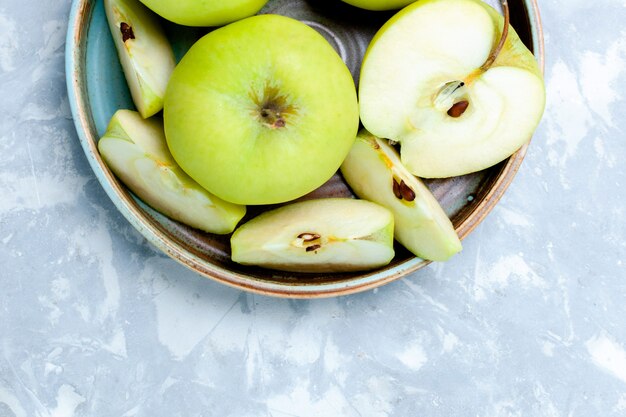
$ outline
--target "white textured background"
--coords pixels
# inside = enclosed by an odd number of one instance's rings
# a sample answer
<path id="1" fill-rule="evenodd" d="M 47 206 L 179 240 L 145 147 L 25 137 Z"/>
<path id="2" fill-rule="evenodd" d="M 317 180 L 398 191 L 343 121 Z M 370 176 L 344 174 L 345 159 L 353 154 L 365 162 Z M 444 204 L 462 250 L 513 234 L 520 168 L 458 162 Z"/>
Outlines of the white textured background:
<path id="1" fill-rule="evenodd" d="M 254 416 L 603 417 L 626 416 L 626 216 L 626 2 L 622 0 L 539 0 L 546 32 L 548 108 L 519 174 L 498 207 L 465 242 L 463 253 L 444 265 L 434 265 L 400 281 L 361 295 L 317 301 L 286 301 L 242 293 L 196 276 L 151 247 L 116 211 L 86 162 L 71 120 L 64 78 L 64 43 L 70 0 L 0 0 L 0 417 L 131 417 Z"/>

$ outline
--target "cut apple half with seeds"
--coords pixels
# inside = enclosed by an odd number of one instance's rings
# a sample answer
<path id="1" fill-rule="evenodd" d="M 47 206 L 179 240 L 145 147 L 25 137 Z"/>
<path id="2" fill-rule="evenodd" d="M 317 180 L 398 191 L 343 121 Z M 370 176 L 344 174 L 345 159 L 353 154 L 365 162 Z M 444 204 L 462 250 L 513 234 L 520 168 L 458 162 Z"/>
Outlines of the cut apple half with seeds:
<path id="1" fill-rule="evenodd" d="M 387 208 L 395 215 L 395 239 L 419 258 L 437 261 L 445 261 L 462 249 L 461 243 L 450 220 L 436 199 L 425 184 L 406 170 L 397 153 L 386 141 L 378 138 L 363 130 L 359 134 L 348 156 L 341 167 L 341 172 L 346 181 L 358 197 L 380 204 Z"/>
<path id="2" fill-rule="evenodd" d="M 479 0 L 422 0 L 408 6 L 398 13 L 381 28 L 368 47 L 362 67 L 359 91 L 361 120 L 366 129 L 377 136 L 401 143 L 401 160 L 411 173 L 424 178 L 452 177 L 482 170 L 499 162 L 511 155 L 530 139 L 542 116 L 545 103 L 545 90 L 542 75 L 534 56 L 523 44 L 516 33 L 494 9 Z M 505 1 L 504 10 L 509 13 Z"/>
<path id="3" fill-rule="evenodd" d="M 293 203 L 262 214 L 246 223 L 237 229 L 231 238 L 232 260 L 240 264 L 255 265 L 286 271 L 305 272 L 343 272 L 373 269 L 388 264 L 394 256 L 393 241 L 394 218 L 390 211 L 377 204 L 362 200 L 342 198 L 330 198 Z"/>
<path id="4" fill-rule="evenodd" d="M 118 110 L 112 118 L 106 132 L 98 144 L 99 151 L 109 168 L 128 188 L 147 204 L 168 217 L 193 227 L 210 233 L 225 234 L 232 232 L 246 212 L 246 207 L 226 202 L 211 194 L 193 180 L 176 164 L 167 147 L 164 134 L 162 120 L 157 116 L 145 120 L 136 112 L 128 110 Z"/>
<path id="5" fill-rule="evenodd" d="M 163 109 L 163 100 L 168 82 L 175 66 L 175 60 L 172 48 L 160 25 L 158 16 L 137 0 L 104 0 L 105 10 L 109 26 L 128 86 L 134 103 L 142 117 L 147 118 Z"/>

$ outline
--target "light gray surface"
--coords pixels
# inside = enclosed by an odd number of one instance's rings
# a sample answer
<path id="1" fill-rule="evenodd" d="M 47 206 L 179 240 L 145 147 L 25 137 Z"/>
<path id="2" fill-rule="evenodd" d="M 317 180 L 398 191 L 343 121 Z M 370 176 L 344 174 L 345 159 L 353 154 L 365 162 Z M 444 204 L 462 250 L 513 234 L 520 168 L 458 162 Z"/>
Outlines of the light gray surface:
<path id="1" fill-rule="evenodd" d="M 116 211 L 91 172 L 75 134 L 69 110 L 64 77 L 64 43 L 70 1 L 0 0 L 0 417 L 165 416 L 369 416 L 589 417 L 626 415 L 626 307 L 625 234 L 626 168 L 626 3 L 622 0 L 544 0 L 540 2 L 546 32 L 548 108 L 519 174 L 498 207 L 464 243 L 464 252 L 446 264 L 438 264 L 377 290 L 343 298 L 313 301 L 288 301 L 245 294 L 199 277 L 150 247 Z"/>

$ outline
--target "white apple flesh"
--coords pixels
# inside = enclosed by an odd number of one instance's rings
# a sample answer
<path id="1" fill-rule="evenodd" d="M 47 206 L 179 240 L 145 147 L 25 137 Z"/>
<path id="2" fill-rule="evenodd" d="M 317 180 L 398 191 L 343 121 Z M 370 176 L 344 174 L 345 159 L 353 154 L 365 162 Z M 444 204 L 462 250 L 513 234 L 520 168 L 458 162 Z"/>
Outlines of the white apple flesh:
<path id="1" fill-rule="evenodd" d="M 142 117 L 147 118 L 163 109 L 163 100 L 168 82 L 175 66 L 175 60 L 172 48 L 161 27 L 157 16 L 137 0 L 104 0 L 107 19 L 113 39 L 134 104 Z"/>
<path id="2" fill-rule="evenodd" d="M 375 137 L 366 131 L 361 130 L 354 145 L 341 168 L 341 173 L 356 195 L 363 199 L 377 203 L 387 208 L 395 215 L 395 239 L 415 255 L 424 259 L 438 261 L 445 261 L 462 249 L 461 243 L 450 220 L 436 199 L 425 184 L 406 170 L 397 153 L 386 141 Z"/>
<path id="3" fill-rule="evenodd" d="M 262 214 L 237 229 L 231 238 L 232 258 L 237 264 L 256 265 L 280 270 L 300 272 L 343 272 L 367 270 L 388 264 L 394 256 L 393 241 L 394 218 L 390 211 L 376 204 L 363 200 L 332 198 L 293 203 Z"/>
<path id="4" fill-rule="evenodd" d="M 144 202 L 168 217 L 193 227 L 210 233 L 225 234 L 232 232 L 246 212 L 246 207 L 226 202 L 209 193 L 184 173 L 174 160 L 166 145 L 162 121 L 158 116 L 145 120 L 136 112 L 128 110 L 118 110 L 113 116 L 106 132 L 98 144 L 99 151 L 111 171 L 134 193 Z"/>
<path id="5" fill-rule="evenodd" d="M 540 120 L 545 106 L 545 90 L 541 72 L 532 54 L 523 44 L 511 27 L 505 42 L 495 61 L 487 69 L 483 66 L 501 38 L 503 19 L 494 9 L 479 0 L 421 0 L 405 8 L 388 21 L 375 36 L 366 53 L 361 72 L 359 96 L 361 120 L 366 129 L 376 136 L 401 142 L 401 160 L 410 172 L 420 177 L 433 178 L 457 176 L 481 170 L 504 160 L 529 140 Z"/>

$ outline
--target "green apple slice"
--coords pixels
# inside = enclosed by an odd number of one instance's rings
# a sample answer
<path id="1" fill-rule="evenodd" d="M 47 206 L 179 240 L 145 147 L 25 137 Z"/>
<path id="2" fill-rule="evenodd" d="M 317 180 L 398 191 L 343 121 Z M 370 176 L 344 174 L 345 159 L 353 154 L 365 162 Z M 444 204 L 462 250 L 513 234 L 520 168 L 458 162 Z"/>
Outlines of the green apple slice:
<path id="1" fill-rule="evenodd" d="M 175 60 L 172 48 L 159 23 L 158 17 L 137 0 L 104 0 L 106 14 L 109 26 L 130 91 L 134 103 L 142 117 L 147 118 L 163 109 L 163 100 L 168 82 L 175 66 Z"/>
<path id="2" fill-rule="evenodd" d="M 266 4 L 268 0 L 141 0 L 145 5 L 164 18 L 181 25 L 192 26 L 220 26 L 254 15 Z"/>
<path id="3" fill-rule="evenodd" d="M 368 48 L 362 67 L 359 92 L 361 119 L 366 129 L 377 136 L 400 142 L 402 162 L 412 174 L 425 178 L 457 176 L 477 171 L 496 164 L 512 154 L 530 139 L 543 114 L 545 102 L 545 88 L 540 70 L 532 54 L 510 26 L 503 48 L 494 48 L 502 38 L 503 18 L 492 8 L 479 0 L 421 0 L 403 9 L 381 28 Z M 495 62 L 488 61 L 495 53 Z"/>
<path id="4" fill-rule="evenodd" d="M 183 172 L 173 159 L 166 145 L 162 121 L 156 116 L 145 120 L 136 112 L 128 110 L 118 110 L 112 118 L 105 134 L 98 143 L 99 151 L 106 163 L 116 176 L 134 193 L 147 204 L 165 215 L 190 226 L 210 233 L 225 234 L 232 232 L 246 212 L 246 207 L 226 202 L 209 193 Z"/>
<path id="5" fill-rule="evenodd" d="M 361 198 L 377 203 L 387 208 L 395 215 L 395 239 L 418 257 L 436 261 L 445 261 L 462 249 L 461 243 L 450 220 L 428 188 L 421 180 L 410 174 L 402 164 L 396 151 L 385 141 L 375 137 L 362 129 L 341 168 L 341 173 L 354 192 Z"/>
<path id="6" fill-rule="evenodd" d="M 332 198 L 293 203 L 262 214 L 238 228 L 231 238 L 232 258 L 237 264 L 256 265 L 280 270 L 302 272 L 343 272 L 373 269 L 388 264 L 394 256 L 393 241 L 394 216 L 386 209 L 376 204 L 363 200 Z"/>
<path id="7" fill-rule="evenodd" d="M 399 9 L 408 5 L 412 3 L 417 0 L 341 0 L 346 3 L 363 9 L 375 11 L 379 11 L 394 10 Z"/>

